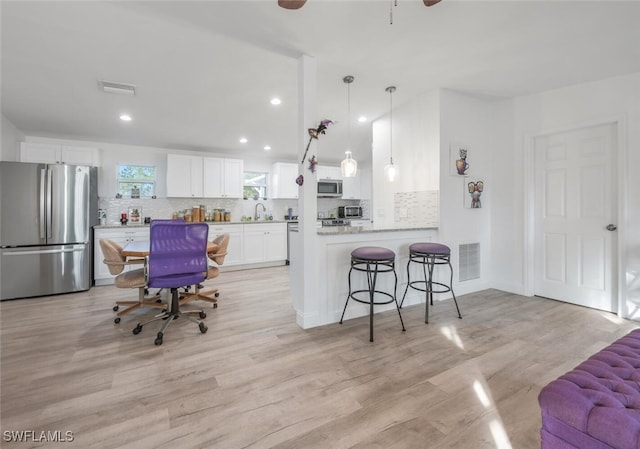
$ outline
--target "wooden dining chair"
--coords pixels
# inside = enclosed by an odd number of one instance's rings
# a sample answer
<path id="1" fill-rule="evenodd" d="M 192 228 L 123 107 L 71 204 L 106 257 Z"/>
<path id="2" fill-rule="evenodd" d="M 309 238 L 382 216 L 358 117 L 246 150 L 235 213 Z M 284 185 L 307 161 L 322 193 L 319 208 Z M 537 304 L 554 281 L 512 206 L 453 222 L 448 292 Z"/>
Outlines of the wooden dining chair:
<path id="1" fill-rule="evenodd" d="M 118 300 L 113 307 L 113 311 L 117 313 L 113 323 L 117 324 L 121 321 L 121 317 L 141 307 L 166 308 L 163 304 L 156 301 L 161 298 L 159 294 L 147 296 L 148 292 L 145 277 L 144 267 L 125 271 L 125 267 L 132 266 L 145 265 L 145 258 L 129 259 L 121 255 L 122 247 L 112 240 L 106 239 L 100 239 L 99 242 L 104 258 L 103 262 L 107 265 L 108 269 L 111 274 L 116 276 L 114 280 L 114 285 L 119 288 L 138 289 L 138 300 Z M 121 306 L 127 306 L 123 310 L 119 310 Z"/>
<path id="2" fill-rule="evenodd" d="M 216 250 L 207 254 L 208 258 L 218 266 L 209 265 L 206 280 L 217 278 L 220 272 L 219 266 L 223 265 L 225 257 L 228 253 L 228 247 L 230 239 L 230 233 L 224 233 L 215 238 L 212 242 L 218 245 Z M 202 300 L 212 303 L 214 308 L 217 308 L 217 303 L 219 295 L 219 292 L 217 288 L 209 289 L 205 291 L 201 290 L 204 286 L 201 284 L 196 284 L 193 292 L 187 291 L 181 293 L 180 305 L 195 300 Z"/>

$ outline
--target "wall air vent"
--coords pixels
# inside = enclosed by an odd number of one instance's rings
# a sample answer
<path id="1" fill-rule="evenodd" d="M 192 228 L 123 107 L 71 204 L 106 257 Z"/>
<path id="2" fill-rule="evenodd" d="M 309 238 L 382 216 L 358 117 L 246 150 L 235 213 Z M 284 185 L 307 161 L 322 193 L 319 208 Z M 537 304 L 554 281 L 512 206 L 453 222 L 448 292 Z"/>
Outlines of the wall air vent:
<path id="1" fill-rule="evenodd" d="M 458 245 L 459 252 L 458 256 L 459 264 L 458 270 L 460 282 L 467 281 L 480 278 L 480 243 L 466 243 Z"/>
<path id="2" fill-rule="evenodd" d="M 104 92 L 124 95 L 135 96 L 135 85 L 119 83 L 110 82 L 102 80 L 99 80 L 98 83 L 100 87 Z"/>

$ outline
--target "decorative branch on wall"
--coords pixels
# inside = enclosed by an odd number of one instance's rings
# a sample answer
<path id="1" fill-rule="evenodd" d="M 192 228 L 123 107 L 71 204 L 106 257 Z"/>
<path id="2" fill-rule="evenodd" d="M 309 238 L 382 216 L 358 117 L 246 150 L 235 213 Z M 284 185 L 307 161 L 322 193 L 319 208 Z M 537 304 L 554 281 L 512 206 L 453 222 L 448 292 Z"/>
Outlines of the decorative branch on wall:
<path id="1" fill-rule="evenodd" d="M 467 145 L 456 143 L 450 143 L 450 159 L 451 175 L 460 176 L 465 176 L 469 174 L 469 170 L 470 164 L 468 163 L 469 149 Z"/>
<path id="2" fill-rule="evenodd" d="M 472 181 L 466 182 L 465 186 L 464 203 L 464 207 L 473 209 L 482 208 L 481 196 L 484 189 L 484 183 L 481 179 L 477 181 Z"/>

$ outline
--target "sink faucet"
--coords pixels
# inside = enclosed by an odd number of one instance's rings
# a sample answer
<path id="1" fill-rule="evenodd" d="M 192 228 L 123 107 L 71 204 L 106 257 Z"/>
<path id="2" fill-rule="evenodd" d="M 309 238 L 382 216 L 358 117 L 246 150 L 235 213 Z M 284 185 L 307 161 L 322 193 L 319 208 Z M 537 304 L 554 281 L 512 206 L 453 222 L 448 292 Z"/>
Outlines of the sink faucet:
<path id="1" fill-rule="evenodd" d="M 266 207 L 261 203 L 257 203 L 255 207 L 254 221 L 255 219 L 256 221 L 260 219 L 260 215 L 258 211 L 258 206 L 262 206 L 262 211 L 264 212 L 266 211 Z"/>

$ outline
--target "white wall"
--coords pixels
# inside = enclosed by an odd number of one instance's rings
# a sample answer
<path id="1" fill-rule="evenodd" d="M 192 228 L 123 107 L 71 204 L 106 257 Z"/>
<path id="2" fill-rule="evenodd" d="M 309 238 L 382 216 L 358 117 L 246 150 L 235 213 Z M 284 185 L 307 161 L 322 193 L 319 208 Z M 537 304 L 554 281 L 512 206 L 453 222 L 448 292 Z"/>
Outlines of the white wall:
<path id="1" fill-rule="evenodd" d="M 523 252 L 524 248 L 524 218 L 521 204 L 524 196 L 524 183 L 522 170 L 518 171 L 516 167 L 522 165 L 522 156 L 517 154 L 515 150 L 515 137 L 513 109 L 513 100 L 506 100 L 493 104 L 492 117 L 492 148 L 490 160 L 493 173 L 491 189 L 491 228 L 490 232 L 492 277 L 491 282 L 493 287 L 499 289 L 520 294 L 524 294 Z"/>
<path id="2" fill-rule="evenodd" d="M 24 140 L 25 137 L 23 133 L 18 130 L 4 115 L 1 115 L 1 125 L 0 132 L 1 136 L 0 160 L 5 161 L 18 161 L 19 142 Z"/>
<path id="3" fill-rule="evenodd" d="M 373 122 L 372 127 L 373 140 L 372 149 L 372 217 L 375 227 L 389 227 L 394 225 L 394 194 L 398 192 L 410 192 L 439 189 L 439 122 L 439 91 L 431 91 L 419 97 L 412 103 L 393 108 L 393 162 L 398 166 L 399 174 L 395 181 L 391 183 L 384 177 L 384 166 L 390 162 L 390 131 L 389 116 L 387 115 Z"/>
<path id="4" fill-rule="evenodd" d="M 456 272 L 458 265 L 458 245 L 464 243 L 480 243 L 480 278 L 457 283 L 458 276 L 454 274 L 454 291 L 458 294 L 462 294 L 488 288 L 491 277 L 491 212 L 494 205 L 493 193 L 495 189 L 493 179 L 491 135 L 491 105 L 489 101 L 449 90 L 441 90 L 440 95 L 440 221 L 439 240 L 448 245 L 452 251 L 452 263 Z M 468 149 L 467 163 L 469 163 L 468 176 L 452 175 L 452 164 L 450 158 L 450 144 L 464 144 Z M 465 208 L 464 201 L 468 195 L 467 182 L 482 180 L 485 188 L 481 196 L 482 209 Z"/>
<path id="5" fill-rule="evenodd" d="M 621 316 L 640 319 L 640 182 L 640 177 L 635 175 L 635 167 L 640 167 L 640 73 L 586 84 L 577 85 L 497 103 L 493 109 L 494 125 L 494 167 L 500 171 L 496 184 L 500 192 L 491 211 L 492 217 L 492 264 L 494 268 L 494 286 L 519 293 L 527 292 L 527 256 L 529 249 L 524 237 L 526 211 L 525 204 L 527 185 L 524 181 L 530 168 L 526 155 L 528 140 L 538 134 L 620 120 L 621 130 L 620 154 L 621 158 L 620 189 L 622 211 L 618 227 L 618 237 L 621 241 L 620 267 L 623 286 L 621 293 Z"/>
<path id="6" fill-rule="evenodd" d="M 481 269 L 480 278 L 459 283 L 457 274 L 454 275 L 454 291 L 462 294 L 490 287 L 491 221 L 492 191 L 491 103 L 486 100 L 447 90 L 429 92 L 410 103 L 393 110 L 393 160 L 399 167 L 399 179 L 392 184 L 385 180 L 383 169 L 389 159 L 389 117 L 384 117 L 373 123 L 373 214 L 376 227 L 393 226 L 394 193 L 428 190 L 440 190 L 440 224 L 437 240 L 451 247 L 453 271 L 457 273 L 458 245 L 462 243 L 480 243 L 481 253 Z M 449 148 L 451 143 L 463 143 L 469 148 L 468 160 L 472 176 L 467 177 L 451 174 Z M 482 180 L 486 184 L 482 196 L 483 209 L 465 209 L 466 183 L 471 180 Z"/>

